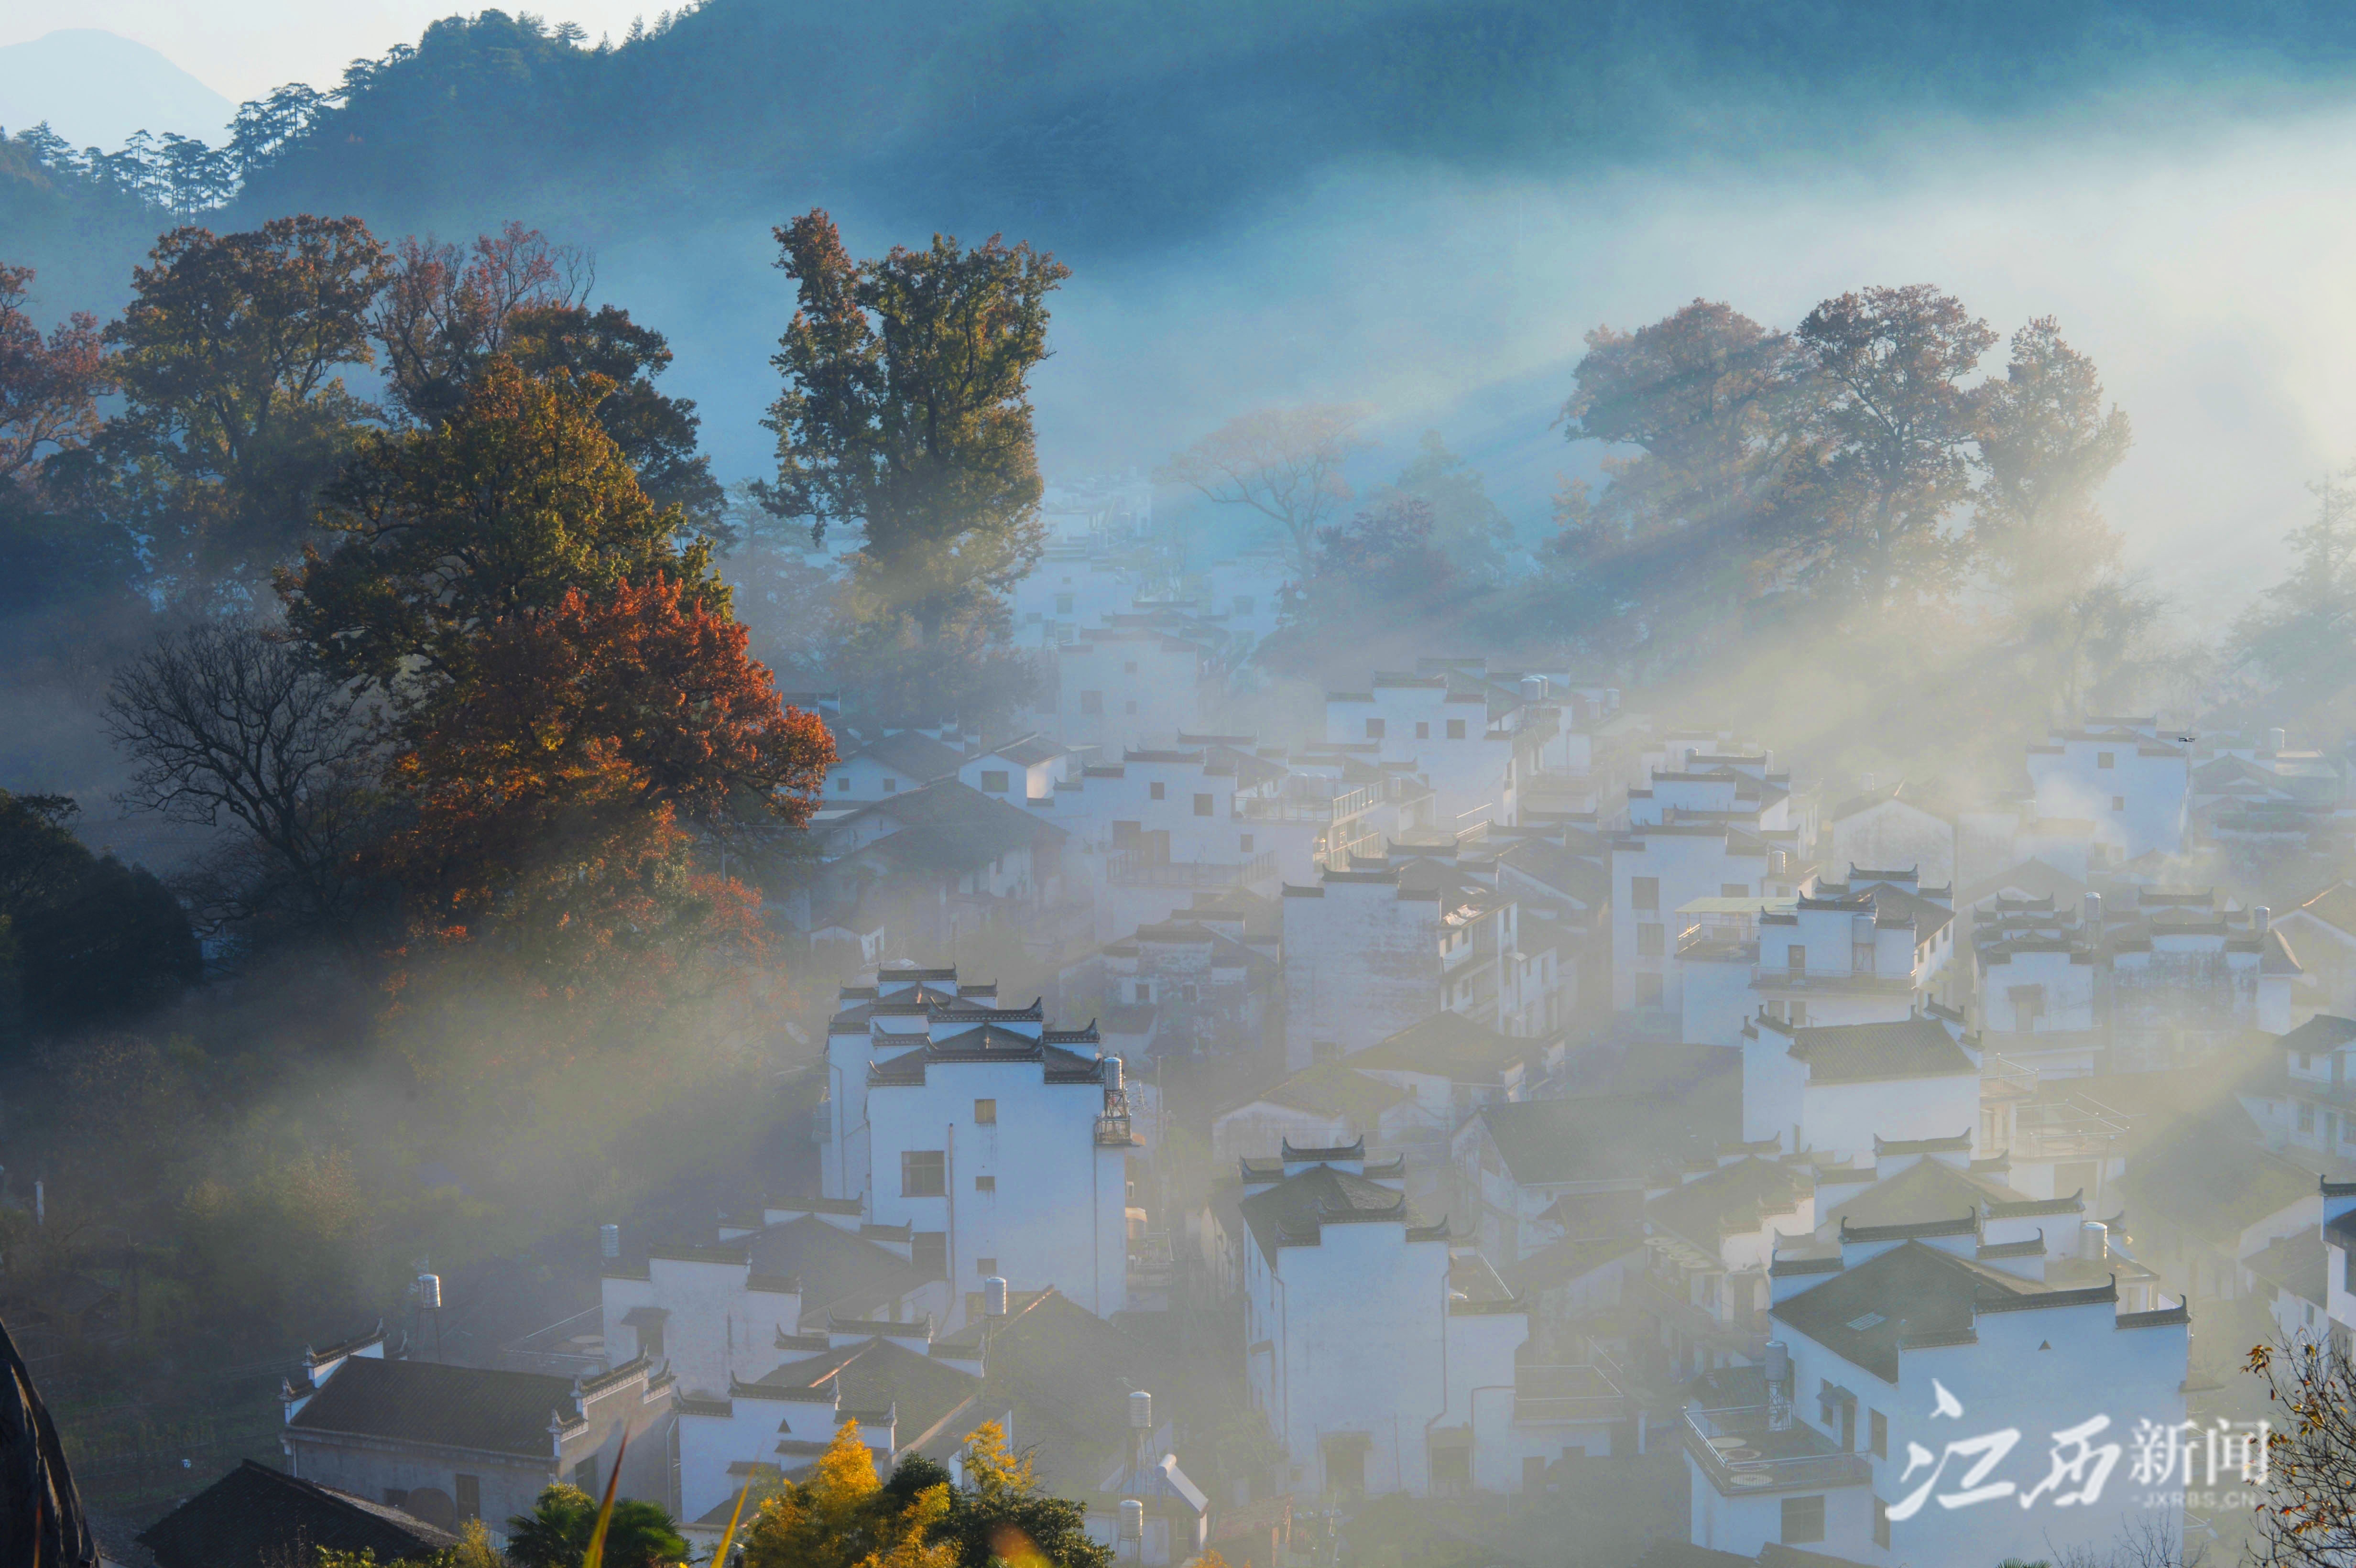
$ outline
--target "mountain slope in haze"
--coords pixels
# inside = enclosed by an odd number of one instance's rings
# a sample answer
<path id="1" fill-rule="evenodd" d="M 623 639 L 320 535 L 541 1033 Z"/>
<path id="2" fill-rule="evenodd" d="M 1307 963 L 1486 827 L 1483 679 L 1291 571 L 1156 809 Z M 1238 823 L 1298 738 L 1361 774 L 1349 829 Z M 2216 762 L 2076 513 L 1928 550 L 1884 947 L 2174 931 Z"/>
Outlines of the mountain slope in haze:
<path id="1" fill-rule="evenodd" d="M 157 135 L 169 132 L 220 144 L 235 112 L 230 101 L 151 48 L 99 28 L 58 30 L 28 42 L 0 46 L 0 124 L 14 132 L 45 121 L 72 146 L 115 148 L 140 129 Z"/>
<path id="2" fill-rule="evenodd" d="M 1486 167 L 1554 167 L 1696 152 L 1759 156 L 1794 138 L 1847 147 L 1902 118 L 2003 118 L 2167 78 L 2196 93 L 2340 80 L 2356 59 L 2356 9 L 2303 0 L 1984 0 L 1887 5 L 1879 0 L 1330 0 L 1317 5 L 1211 0 L 711 0 L 662 29 L 611 49 L 582 49 L 498 10 L 434 24 L 419 43 L 348 78 L 346 100 L 249 187 L 245 213 L 353 209 L 389 228 L 462 230 L 513 216 L 564 226 L 593 240 L 643 233 L 680 219 L 824 202 L 928 228 L 1009 231 L 1076 251 L 1153 245 L 1215 222 L 1239 203 L 1281 194 L 1340 159 L 1389 157 Z"/>

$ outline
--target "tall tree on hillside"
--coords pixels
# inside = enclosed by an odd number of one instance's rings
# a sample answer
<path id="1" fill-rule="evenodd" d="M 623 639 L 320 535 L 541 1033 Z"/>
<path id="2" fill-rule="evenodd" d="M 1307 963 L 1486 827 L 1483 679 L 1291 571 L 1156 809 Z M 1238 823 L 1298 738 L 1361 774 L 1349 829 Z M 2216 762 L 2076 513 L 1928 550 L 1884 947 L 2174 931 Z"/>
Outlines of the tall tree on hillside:
<path id="1" fill-rule="evenodd" d="M 303 216 L 272 220 L 257 231 L 220 236 L 195 227 L 166 233 L 134 279 L 135 299 L 105 336 L 114 351 L 108 364 L 127 405 L 91 445 L 104 503 L 127 527 L 152 539 L 158 575 L 170 592 L 193 594 L 219 577 L 252 578 L 295 552 L 320 488 L 337 470 L 371 410 L 344 385 L 341 372 L 374 362 L 367 334 L 368 312 L 385 274 L 385 252 L 358 219 Z"/>
<path id="2" fill-rule="evenodd" d="M 151 647 L 115 672 L 107 702 L 110 734 L 135 769 L 125 802 L 171 820 L 230 832 L 195 886 L 200 918 L 220 927 L 274 921 L 310 937 L 350 938 L 368 890 L 359 859 L 381 826 L 377 753 L 351 684 L 327 672 L 306 647 L 256 624 L 208 619 L 160 636 Z"/>
<path id="3" fill-rule="evenodd" d="M 925 251 L 896 247 L 881 259 L 853 260 L 829 215 L 816 208 L 777 230 L 782 269 L 798 283 L 798 308 L 773 361 L 787 383 L 765 423 L 776 435 L 779 475 L 765 498 L 776 516 L 809 519 L 817 541 L 836 524 L 861 529 L 848 607 L 854 620 L 844 672 L 890 690 L 889 704 L 922 703 L 937 715 L 978 714 L 1007 702 L 1013 667 L 1004 656 L 1007 590 L 1034 563 L 1044 535 L 1028 376 L 1047 357 L 1048 296 L 1070 273 L 1050 255 L 993 238 L 969 250 L 939 234 Z"/>
<path id="4" fill-rule="evenodd" d="M 555 245 L 539 231 L 511 221 L 497 236 L 481 236 L 469 247 L 404 240 L 372 319 L 372 331 L 383 347 L 393 404 L 412 420 L 431 425 L 454 412 L 493 357 L 505 356 L 531 376 L 567 371 L 577 382 L 593 374 L 611 383 L 598 403 L 599 420 L 637 473 L 641 485 L 659 506 L 678 505 L 703 530 L 717 531 L 723 512 L 722 490 L 697 448 L 700 421 L 693 400 L 665 396 L 653 384 L 673 360 L 666 337 L 610 304 L 592 310 L 585 302 L 595 275 L 590 257 L 577 248 Z"/>
<path id="5" fill-rule="evenodd" d="M 279 576 L 290 624 L 332 672 L 362 682 L 384 705 L 391 788 L 411 819 L 390 837 L 378 863 L 409 892 L 412 924 L 423 939 L 502 956 L 551 993 L 610 995 L 661 984 L 709 944 L 755 941 L 748 894 L 697 866 L 696 838 L 749 825 L 806 821 L 833 747 L 817 718 L 782 708 L 767 671 L 751 660 L 704 539 L 680 544 L 681 513 L 654 506 L 596 417 L 603 380 L 533 379 L 502 356 L 492 359 L 458 411 L 435 427 L 370 433 L 329 496 L 325 520 L 344 543 Z"/>
<path id="6" fill-rule="evenodd" d="M 1696 300 L 1662 320 L 1627 333 L 1602 326 L 1591 331 L 1561 417 L 1567 439 L 1620 449 L 1602 461 L 1607 483 L 1600 495 L 1572 485 L 1558 498 L 1558 534 L 1547 549 L 1547 620 L 1592 646 L 1622 645 L 1640 634 L 1647 644 L 1705 657 L 1736 620 L 1735 610 L 1774 582 L 1783 538 L 1770 503 L 1808 415 L 1814 384 L 1802 371 L 1804 356 L 1788 334 L 1764 327 L 1723 304 Z"/>
<path id="7" fill-rule="evenodd" d="M 1348 459 L 1368 444 L 1356 433 L 1366 411 L 1355 404 L 1266 408 L 1235 417 L 1172 458 L 1155 475 L 1162 481 L 1192 488 L 1216 504 L 1247 507 L 1274 522 L 1280 530 L 1291 571 L 1304 580 L 1312 571 L 1319 531 L 1354 495 L 1342 472 Z"/>
<path id="8" fill-rule="evenodd" d="M 36 274 L 31 269 L 0 264 L 0 608 L 14 612 L 49 611 L 87 600 L 110 585 L 121 592 L 134 572 L 132 541 L 123 531 L 71 508 L 68 498 L 80 485 L 57 482 L 101 427 L 97 400 L 112 389 L 104 361 L 101 330 L 95 317 L 78 312 L 44 336 L 24 308 Z"/>
<path id="9" fill-rule="evenodd" d="M 1819 304 L 1795 334 L 1827 393 L 1815 418 L 1808 464 L 1794 471 L 1780 504 L 1806 535 L 1805 577 L 1837 603 L 1875 612 L 1915 597 L 1944 598 L 1961 582 L 1968 551 L 1950 525 L 1971 491 L 1975 399 L 1960 383 L 1997 339 L 1954 298 L 1925 284 L 1856 291 Z"/>
<path id="10" fill-rule="evenodd" d="M 37 464 L 51 455 L 85 444 L 100 428 L 97 398 L 109 389 L 99 323 L 88 313 L 75 313 L 44 336 L 24 308 L 35 274 L 33 269 L 0 264 L 0 492 L 30 485 Z"/>
<path id="11" fill-rule="evenodd" d="M 2089 687 L 2115 671 L 2158 614 L 2157 601 L 2120 567 L 2120 539 L 2100 512 L 2096 493 L 2132 446 L 2132 426 L 2115 404 L 2105 409 L 2100 375 L 2091 359 L 2068 347 L 2052 317 L 2042 317 L 2014 333 L 2006 371 L 1980 388 L 1976 397 L 1976 442 L 1982 479 L 1973 496 L 1972 543 L 1982 567 L 2007 601 L 2018 642 L 2038 666 L 2035 683 L 2054 692 L 2064 721 L 2083 711 Z"/>
<path id="12" fill-rule="evenodd" d="M 1465 583 L 1486 587 L 1499 584 L 1511 575 L 1515 532 L 1509 520 L 1486 491 L 1482 474 L 1451 450 L 1438 431 L 1424 432 L 1416 456 L 1393 481 L 1368 496 L 1368 510 L 1381 510 L 1401 498 L 1419 503 L 1430 511 L 1431 545 L 1449 563 L 1451 575 Z"/>
<path id="13" fill-rule="evenodd" d="M 2313 721 L 2344 722 L 2350 719 L 2351 671 L 2356 671 L 2356 470 L 2326 475 L 2309 486 L 2317 504 L 2309 522 L 2286 536 L 2293 552 L 2292 570 L 2283 581 L 2269 588 L 2236 622 L 2228 645 L 2237 666 L 2265 685 L 2274 704 Z"/>

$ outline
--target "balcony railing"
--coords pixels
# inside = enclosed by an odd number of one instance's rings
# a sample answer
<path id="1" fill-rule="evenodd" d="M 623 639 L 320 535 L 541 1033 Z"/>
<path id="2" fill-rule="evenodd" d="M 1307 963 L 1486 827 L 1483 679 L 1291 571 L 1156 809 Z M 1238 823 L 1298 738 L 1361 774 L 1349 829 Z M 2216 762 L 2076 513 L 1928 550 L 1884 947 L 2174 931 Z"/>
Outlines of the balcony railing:
<path id="1" fill-rule="evenodd" d="M 1516 1369 L 1513 1421 L 1521 1425 L 1620 1421 L 1633 1414 L 1632 1400 L 1601 1366 L 1590 1364 L 1526 1365 Z"/>
<path id="2" fill-rule="evenodd" d="M 1274 851 L 1261 853 L 1239 863 L 1185 861 L 1155 861 L 1139 850 L 1116 851 L 1108 859 L 1108 880 L 1117 884 L 1186 888 L 1228 888 L 1265 880 L 1276 875 L 1277 862 Z"/>
<path id="3" fill-rule="evenodd" d="M 1867 1455 L 1839 1450 L 1827 1436 L 1787 1415 L 1779 1427 L 1769 1406 L 1758 1405 L 1707 1410 L 1689 1405 L 1683 1413 L 1686 1448 L 1722 1496 L 1871 1484 L 1871 1461 Z"/>

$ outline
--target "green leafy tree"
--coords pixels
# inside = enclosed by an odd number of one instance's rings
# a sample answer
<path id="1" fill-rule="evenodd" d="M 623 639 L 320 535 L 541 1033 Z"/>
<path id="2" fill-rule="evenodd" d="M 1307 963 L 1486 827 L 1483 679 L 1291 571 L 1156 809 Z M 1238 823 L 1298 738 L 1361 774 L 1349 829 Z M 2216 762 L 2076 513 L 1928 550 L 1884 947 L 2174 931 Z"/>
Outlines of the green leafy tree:
<path id="1" fill-rule="evenodd" d="M 970 249 L 939 234 L 925 251 L 896 247 L 881 259 L 853 260 L 830 216 L 815 208 L 777 231 L 782 268 L 798 283 L 798 305 L 774 361 L 787 383 L 765 425 L 776 433 L 778 476 L 765 499 L 778 517 L 810 519 L 814 540 L 836 525 L 860 529 L 845 609 L 851 621 L 843 666 L 883 694 L 877 705 L 908 715 L 978 713 L 1010 702 L 1020 666 L 1008 657 L 1006 591 L 1034 563 L 1044 535 L 1028 376 L 1047 357 L 1048 296 L 1070 273 L 1049 255 L 992 239 Z"/>
<path id="2" fill-rule="evenodd" d="M 532 1512 L 509 1519 L 507 1557 L 519 1568 L 581 1568 L 594 1528 L 601 1502 L 579 1488 L 561 1484 L 545 1488 L 537 1498 Z M 667 1512 L 655 1503 L 639 1500 L 616 1500 L 605 1542 L 604 1562 L 612 1568 L 656 1568 L 684 1561 L 689 1547 Z"/>
<path id="3" fill-rule="evenodd" d="M 958 1568 L 992 1568 L 993 1563 L 1046 1563 L 1057 1568 L 1111 1568 L 1113 1552 L 1087 1536 L 1084 1505 L 1046 1493 L 1038 1482 L 1030 1456 L 1011 1450 L 1000 1427 L 992 1421 L 975 1429 L 963 1454 L 967 1482 L 954 1497 L 946 1527 L 957 1548 Z"/>
<path id="4" fill-rule="evenodd" d="M 724 611 L 728 592 L 712 575 L 710 542 L 682 539 L 684 516 L 655 504 L 594 416 L 602 382 L 532 378 L 503 357 L 488 364 L 460 413 L 433 427 L 366 432 L 347 470 L 327 492 L 321 523 L 341 541 L 330 553 L 309 549 L 302 564 L 279 574 L 290 624 L 336 673 L 378 683 L 399 709 L 409 709 L 469 680 L 485 628 L 530 611 L 552 609 L 577 588 L 601 592 L 661 575 L 684 585 L 700 604 Z"/>
<path id="5" fill-rule="evenodd" d="M 106 857 L 95 857 L 75 838 L 69 825 L 79 808 L 67 797 L 0 793 L 0 914 L 11 971 L 0 979 L 0 1029 L 51 1035 L 127 1016 L 167 999 L 201 976 L 201 959 L 186 912 L 155 876 Z"/>
<path id="6" fill-rule="evenodd" d="M 372 318 L 372 329 L 383 350 L 392 400 L 412 421 L 429 426 L 453 415 L 492 358 L 505 355 L 535 378 L 563 371 L 579 384 L 597 376 L 608 384 L 597 402 L 599 420 L 659 506 L 679 505 L 705 531 L 718 531 L 724 511 L 723 496 L 697 444 L 700 421 L 693 400 L 665 396 L 653 384 L 673 359 L 664 335 L 637 323 L 617 305 L 586 305 L 594 269 L 584 251 L 552 243 L 539 231 L 510 221 L 499 234 L 481 236 L 470 247 L 403 240 Z"/>
<path id="7" fill-rule="evenodd" d="M 1512 574 L 1511 556 L 1515 541 L 1513 525 L 1487 492 L 1481 473 L 1449 449 L 1439 431 L 1425 431 L 1417 455 L 1390 484 L 1369 496 L 1368 510 L 1379 510 L 1397 497 L 1419 502 L 1430 511 L 1431 545 L 1448 560 L 1451 575 L 1468 585 L 1496 586 Z"/>
<path id="8" fill-rule="evenodd" d="M 2314 721 L 2343 722 L 2351 717 L 2351 671 L 2356 669 L 2356 470 L 2325 476 L 2309 486 L 2317 501 L 2310 521 L 2286 536 L 2294 560 L 2286 579 L 2266 590 L 2235 624 L 2229 642 L 2239 667 L 2256 677 L 2276 706 Z"/>
<path id="9" fill-rule="evenodd" d="M 1639 642 L 1670 658 L 1708 659 L 1740 625 L 1740 609 L 1776 585 L 1784 537 L 1769 499 L 1779 486 L 1807 416 L 1815 384 L 1804 372 L 1802 353 L 1788 334 L 1765 327 L 1723 304 L 1697 300 L 1662 320 L 1628 333 L 1601 326 L 1590 332 L 1561 417 L 1567 439 L 1614 448 L 1602 463 L 1607 484 L 1599 495 L 1581 483 L 1566 484 L 1557 498 L 1558 533 L 1543 551 L 1538 622 L 1598 652 L 1628 651 Z"/>
<path id="10" fill-rule="evenodd" d="M 1795 335 L 1826 395 L 1815 411 L 1807 463 L 1789 475 L 1782 506 L 1805 535 L 1804 577 L 1835 603 L 1876 612 L 1901 603 L 1945 599 L 1961 584 L 1968 558 L 1966 544 L 1952 527 L 1954 513 L 1971 494 L 1976 400 L 1960 383 L 1997 339 L 1960 301 L 1926 284 L 1858 290 L 1821 303 L 1803 321 Z"/>
<path id="11" fill-rule="evenodd" d="M 200 228 L 179 228 L 164 236 L 133 281 L 135 297 L 122 319 L 108 329 L 109 368 L 126 405 L 95 440 L 88 475 L 112 517 L 155 541 L 157 575 L 176 593 L 197 593 L 217 578 L 257 577 L 295 552 L 318 494 L 346 459 L 371 410 L 344 386 L 342 372 L 374 362 L 367 334 L 368 311 L 386 272 L 383 250 L 357 218 L 324 219 L 306 215 L 272 220 L 258 230 L 219 236 Z"/>

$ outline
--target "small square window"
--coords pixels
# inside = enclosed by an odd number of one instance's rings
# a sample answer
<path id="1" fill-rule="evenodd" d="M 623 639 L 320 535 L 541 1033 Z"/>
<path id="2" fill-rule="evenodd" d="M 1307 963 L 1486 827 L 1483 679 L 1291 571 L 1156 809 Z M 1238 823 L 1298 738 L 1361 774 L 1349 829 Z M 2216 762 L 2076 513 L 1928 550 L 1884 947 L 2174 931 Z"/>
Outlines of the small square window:
<path id="1" fill-rule="evenodd" d="M 1166 792 L 1165 784 L 1161 782 L 1153 782 L 1149 784 L 1149 795 L 1151 799 L 1158 801 L 1165 799 Z"/>
<path id="2" fill-rule="evenodd" d="M 1447 738 L 1452 740 L 1462 740 L 1466 738 L 1466 721 L 1462 720 L 1451 720 L 1447 721 L 1446 731 Z"/>
<path id="3" fill-rule="evenodd" d="M 992 1098 L 977 1098 L 973 1104 L 973 1120 L 977 1125 L 994 1125 L 998 1121 L 996 1099 Z"/>
<path id="4" fill-rule="evenodd" d="M 838 793 L 850 793 L 853 787 L 853 781 L 847 775 L 841 775 L 836 782 L 836 786 Z"/>
<path id="5" fill-rule="evenodd" d="M 1783 1544 L 1796 1545 L 1818 1542 L 1825 1539 L 1825 1498 L 1821 1495 L 1783 1499 L 1780 1539 Z"/>
<path id="6" fill-rule="evenodd" d="M 1202 817 L 1213 816 L 1214 797 L 1212 794 L 1198 793 L 1194 795 L 1193 804 L 1193 811 L 1194 816 Z"/>
<path id="7" fill-rule="evenodd" d="M 1244 834 L 1239 836 L 1239 851 L 1245 853 L 1252 853 L 1254 848 L 1254 836 L 1250 834 Z"/>
<path id="8" fill-rule="evenodd" d="M 1430 738 L 1430 726 L 1428 722 L 1419 721 L 1416 728 L 1416 738 L 1421 740 Z"/>
<path id="9" fill-rule="evenodd" d="M 994 1175 L 983 1175 L 975 1177 L 975 1190 L 979 1192 L 994 1192 L 997 1186 Z"/>
<path id="10" fill-rule="evenodd" d="M 976 1262 L 977 1272 L 984 1277 L 998 1275 L 998 1260 L 994 1257 L 977 1257 Z"/>
<path id="11" fill-rule="evenodd" d="M 1124 674 L 1134 675 L 1139 672 L 1139 664 L 1135 661 L 1127 661 L 1124 665 Z"/>
<path id="12" fill-rule="evenodd" d="M 986 793 L 1006 794 L 1010 787 L 1010 773 L 1005 771 L 985 771 L 980 774 L 981 789 Z"/>
<path id="13" fill-rule="evenodd" d="M 897 782 L 895 778 L 886 777 L 882 780 L 882 789 L 886 795 L 897 792 Z"/>
<path id="14" fill-rule="evenodd" d="M 923 1197 L 942 1196 L 945 1192 L 945 1151 L 902 1151 L 903 1197 Z"/>
<path id="15" fill-rule="evenodd" d="M 2115 753 L 2108 752 L 2104 752 L 2097 754 L 2096 763 L 2098 769 L 2111 769 L 2115 767 Z"/>
<path id="16" fill-rule="evenodd" d="M 457 1517 L 462 1521 L 480 1520 L 481 1515 L 481 1482 L 478 1475 L 458 1474 L 455 1476 L 455 1501 Z M 593 1478 L 594 1475 L 594 1460 L 590 1460 L 589 1464 Z M 594 1494 L 594 1488 L 584 1488 Z"/>
<path id="17" fill-rule="evenodd" d="M 2126 803 L 2125 796 L 2115 795 L 2111 798 L 2111 808 L 2113 812 L 2116 813 L 2125 811 Z"/>
<path id="18" fill-rule="evenodd" d="M 1100 715 L 1103 711 L 1103 694 L 1099 691 L 1085 691 L 1079 692 L 1080 712 L 1085 716 Z"/>
<path id="19" fill-rule="evenodd" d="M 1075 606 L 1075 595 L 1071 593 L 1058 593 L 1055 599 L 1055 611 L 1059 615 L 1072 613 Z"/>
<path id="20" fill-rule="evenodd" d="M 1365 733 L 1366 739 L 1378 740 L 1385 737 L 1385 720 L 1378 718 L 1369 718 L 1365 722 Z"/>
<path id="21" fill-rule="evenodd" d="M 1660 907 L 1659 879 L 1653 877 L 1633 877 L 1630 883 L 1630 907 L 1635 911 L 1657 912 Z"/>

